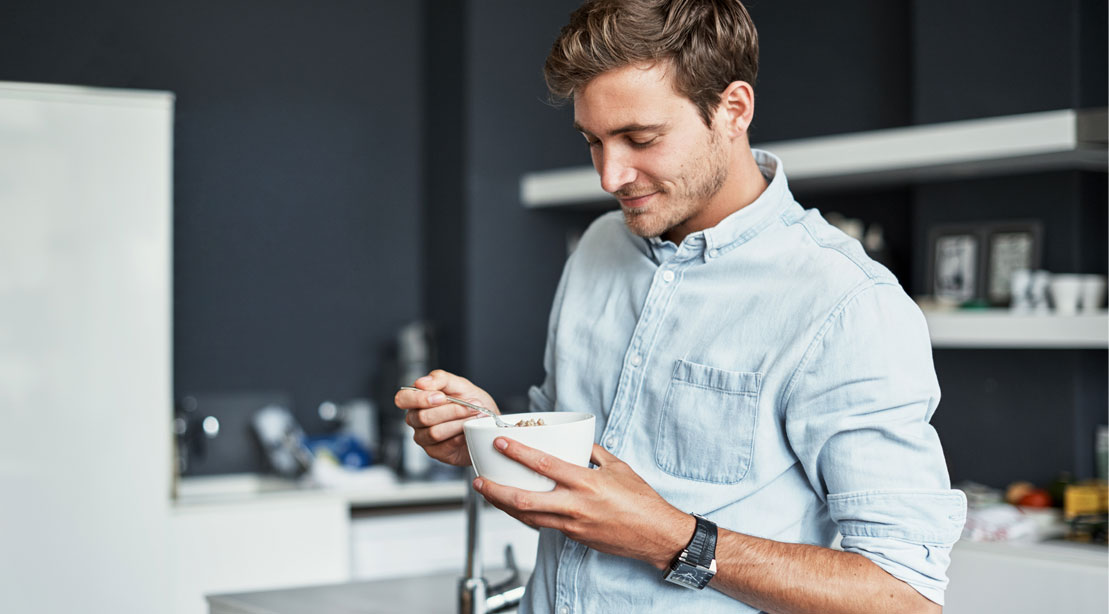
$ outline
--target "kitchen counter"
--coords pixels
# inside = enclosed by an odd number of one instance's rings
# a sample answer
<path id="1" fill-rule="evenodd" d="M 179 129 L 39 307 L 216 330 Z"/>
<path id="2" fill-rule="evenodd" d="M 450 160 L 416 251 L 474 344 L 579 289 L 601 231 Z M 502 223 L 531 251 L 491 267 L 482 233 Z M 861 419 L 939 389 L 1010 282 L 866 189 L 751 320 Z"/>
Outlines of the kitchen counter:
<path id="1" fill-rule="evenodd" d="M 455 614 L 458 610 L 457 595 L 460 572 L 298 588 L 208 596 L 210 614 L 394 614 L 399 611 L 417 614 Z M 493 582 L 499 578 L 492 576 Z"/>
<path id="2" fill-rule="evenodd" d="M 255 474 L 240 474 L 181 478 L 177 486 L 177 495 L 173 502 L 175 508 L 185 510 L 192 508 L 223 504 L 264 503 L 316 500 L 331 498 L 341 499 L 352 509 L 447 504 L 461 503 L 468 485 L 466 480 L 430 481 L 401 481 L 382 466 L 357 473 L 345 483 L 331 487 L 321 487 L 271 476 Z"/>

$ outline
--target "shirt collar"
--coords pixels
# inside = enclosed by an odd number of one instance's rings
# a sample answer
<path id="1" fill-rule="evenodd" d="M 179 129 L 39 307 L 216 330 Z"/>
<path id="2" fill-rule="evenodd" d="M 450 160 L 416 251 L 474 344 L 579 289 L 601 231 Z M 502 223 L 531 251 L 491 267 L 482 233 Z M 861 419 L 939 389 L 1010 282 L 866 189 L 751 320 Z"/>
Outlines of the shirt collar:
<path id="1" fill-rule="evenodd" d="M 777 156 L 762 150 L 752 149 L 755 160 L 764 177 L 768 180 L 768 186 L 753 202 L 729 215 L 713 227 L 687 235 L 680 246 L 656 236 L 645 239 L 652 254 L 660 261 L 678 250 L 710 260 L 745 242 L 765 226 L 765 222 L 783 206 L 793 200 L 788 188 L 787 178 L 781 161 Z"/>

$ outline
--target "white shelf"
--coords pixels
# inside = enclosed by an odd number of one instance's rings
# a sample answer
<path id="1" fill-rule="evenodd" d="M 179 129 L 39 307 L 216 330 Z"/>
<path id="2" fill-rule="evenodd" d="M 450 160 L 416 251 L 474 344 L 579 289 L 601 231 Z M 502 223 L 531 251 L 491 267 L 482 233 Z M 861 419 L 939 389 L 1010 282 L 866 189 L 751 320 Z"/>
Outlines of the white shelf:
<path id="1" fill-rule="evenodd" d="M 782 158 L 793 192 L 861 187 L 966 177 L 1067 169 L 1106 172 L 1108 163 L 1106 108 L 1085 110 L 1061 110 L 757 144 L 753 146 L 771 152 Z M 586 203 L 614 206 L 612 198 L 601 189 L 597 173 L 589 166 L 525 173 L 520 181 L 520 198 L 525 207 L 548 207 Z"/>
<path id="2" fill-rule="evenodd" d="M 1109 316 L 1103 311 L 1095 314 L 1067 316 L 1053 315 L 1032 315 L 1016 314 L 1004 309 L 984 310 L 924 311 L 934 348 L 1015 348 L 1096 349 L 1109 347 Z"/>

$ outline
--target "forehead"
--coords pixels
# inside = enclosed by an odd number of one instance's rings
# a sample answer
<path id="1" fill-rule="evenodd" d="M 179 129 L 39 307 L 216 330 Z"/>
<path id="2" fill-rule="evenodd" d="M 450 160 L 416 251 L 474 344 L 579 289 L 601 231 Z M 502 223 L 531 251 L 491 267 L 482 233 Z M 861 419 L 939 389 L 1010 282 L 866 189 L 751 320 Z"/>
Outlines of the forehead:
<path id="1" fill-rule="evenodd" d="M 667 63 L 656 62 L 630 65 L 608 71 L 594 78 L 574 95 L 574 122 L 584 130 L 597 135 L 631 124 L 645 125 L 681 123 L 687 116 L 698 118 L 697 111 L 693 103 L 675 90 Z"/>

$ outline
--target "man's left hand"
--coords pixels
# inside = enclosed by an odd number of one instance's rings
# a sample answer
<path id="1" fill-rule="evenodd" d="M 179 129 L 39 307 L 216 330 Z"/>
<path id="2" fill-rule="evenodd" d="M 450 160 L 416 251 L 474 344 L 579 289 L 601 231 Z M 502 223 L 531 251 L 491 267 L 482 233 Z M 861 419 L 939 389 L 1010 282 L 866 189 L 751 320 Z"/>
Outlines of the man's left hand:
<path id="1" fill-rule="evenodd" d="M 532 492 L 498 484 L 483 478 L 476 478 L 473 485 L 491 504 L 533 528 L 546 527 L 561 531 L 571 539 L 598 551 L 645 561 L 663 570 L 688 542 L 696 527 L 693 517 L 670 505 L 625 463 L 600 446 L 594 444 L 591 459 L 596 469 L 581 467 L 504 437 L 498 437 L 493 444 L 506 456 L 555 481 L 555 489 L 549 492 Z"/>

